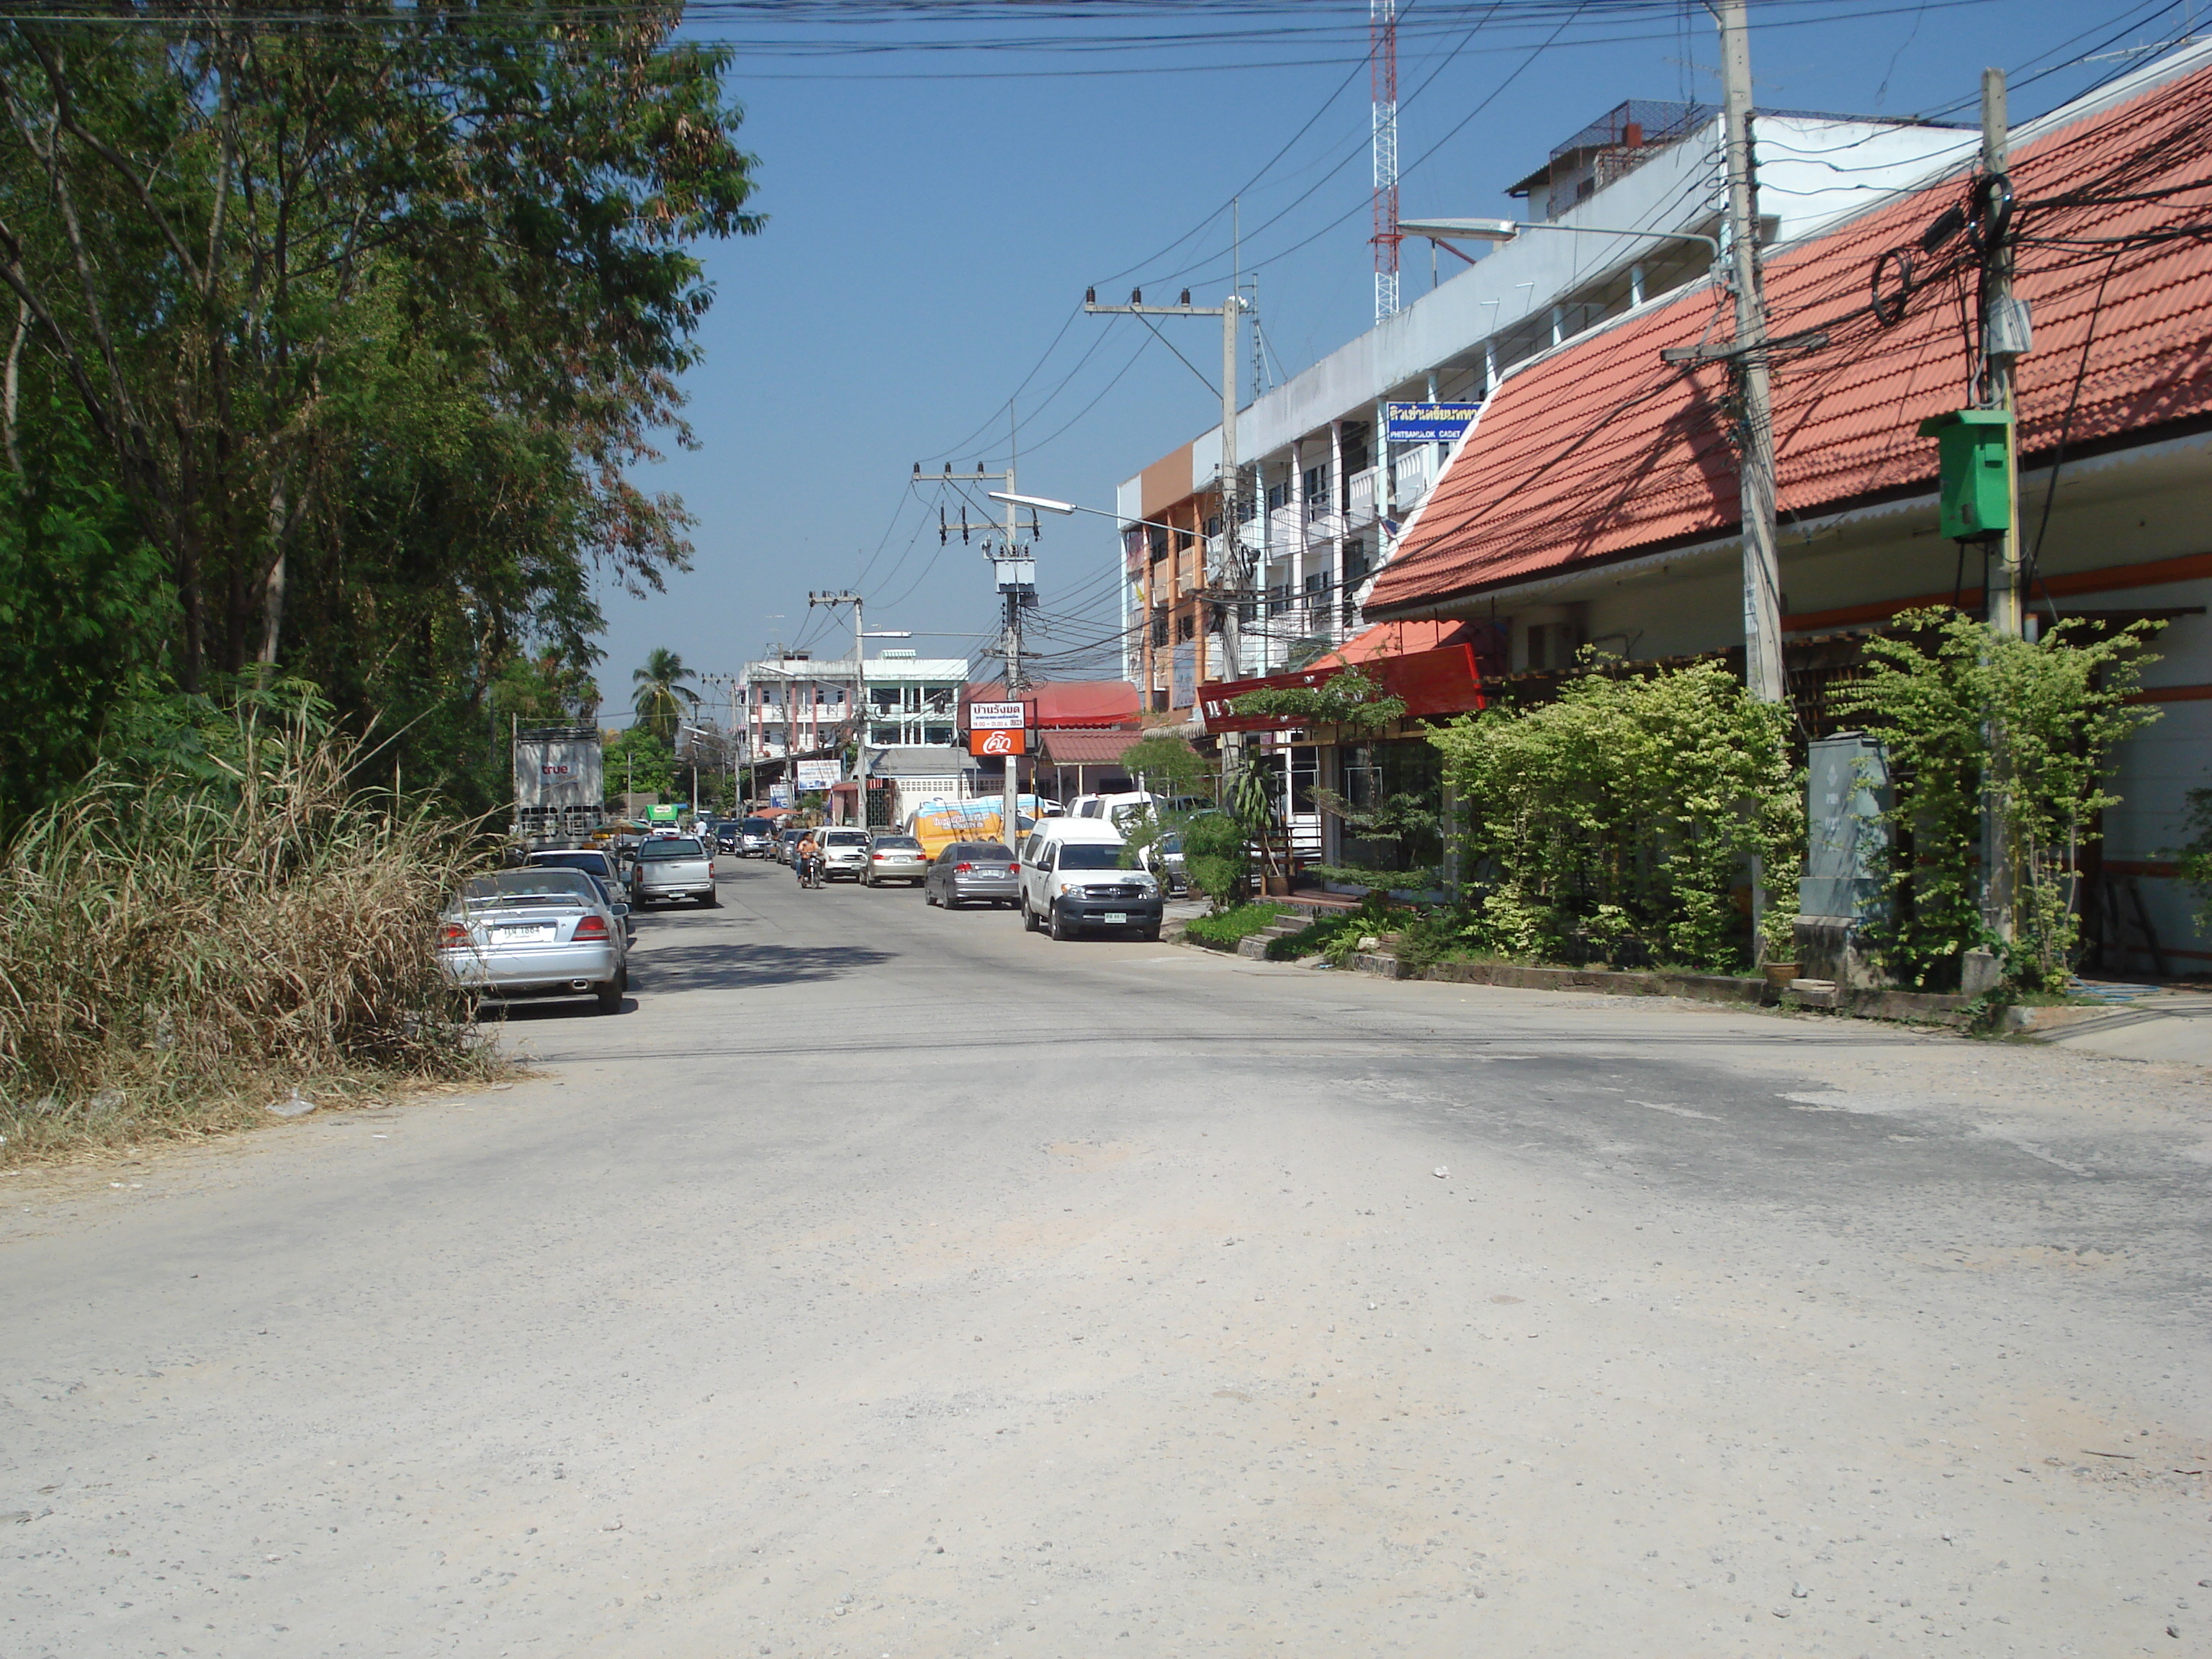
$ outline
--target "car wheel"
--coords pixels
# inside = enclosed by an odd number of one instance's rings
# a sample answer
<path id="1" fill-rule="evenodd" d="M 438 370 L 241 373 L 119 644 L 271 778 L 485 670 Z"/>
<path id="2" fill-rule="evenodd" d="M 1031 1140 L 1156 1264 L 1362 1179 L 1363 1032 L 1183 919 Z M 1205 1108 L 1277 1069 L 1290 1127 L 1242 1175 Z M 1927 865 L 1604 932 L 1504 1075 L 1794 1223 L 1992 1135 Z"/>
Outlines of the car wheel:
<path id="1" fill-rule="evenodd" d="M 719 894 L 710 892 L 701 898 L 698 902 L 702 908 L 719 908 Z"/>
<path id="2" fill-rule="evenodd" d="M 1024 930 L 1032 933 L 1038 931 L 1041 925 L 1039 920 L 1030 909 L 1024 896 L 1018 903 Z"/>
<path id="3" fill-rule="evenodd" d="M 939 902 L 935 893 L 925 884 L 923 890 L 923 894 L 926 904 L 931 906 L 936 906 Z"/>
<path id="4" fill-rule="evenodd" d="M 595 988 L 597 1011 L 603 1015 L 619 1014 L 626 988 L 626 969 L 617 974 L 617 979 Z"/>
<path id="5" fill-rule="evenodd" d="M 1055 902 L 1048 912 L 1047 930 L 1049 937 L 1056 942 L 1065 942 L 1074 938 L 1074 930 L 1066 924 L 1060 907 Z"/>
<path id="6" fill-rule="evenodd" d="M 1158 926 L 1151 926 L 1142 930 L 1141 937 L 1146 942 L 1158 942 L 1161 936 L 1161 928 Z"/>

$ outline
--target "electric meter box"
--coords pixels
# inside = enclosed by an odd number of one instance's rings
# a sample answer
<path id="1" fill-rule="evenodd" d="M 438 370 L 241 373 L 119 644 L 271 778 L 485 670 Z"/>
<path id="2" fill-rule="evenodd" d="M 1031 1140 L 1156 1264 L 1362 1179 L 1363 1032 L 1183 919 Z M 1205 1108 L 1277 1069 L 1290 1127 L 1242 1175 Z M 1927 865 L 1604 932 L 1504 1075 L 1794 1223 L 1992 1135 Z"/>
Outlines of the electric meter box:
<path id="1" fill-rule="evenodd" d="M 2012 499 L 2009 454 L 2012 416 L 2000 410 L 1969 409 L 1931 417 L 1918 425 L 1919 435 L 1936 437 L 1939 447 L 1941 535 L 1960 541 L 1993 538 L 2011 528 Z"/>

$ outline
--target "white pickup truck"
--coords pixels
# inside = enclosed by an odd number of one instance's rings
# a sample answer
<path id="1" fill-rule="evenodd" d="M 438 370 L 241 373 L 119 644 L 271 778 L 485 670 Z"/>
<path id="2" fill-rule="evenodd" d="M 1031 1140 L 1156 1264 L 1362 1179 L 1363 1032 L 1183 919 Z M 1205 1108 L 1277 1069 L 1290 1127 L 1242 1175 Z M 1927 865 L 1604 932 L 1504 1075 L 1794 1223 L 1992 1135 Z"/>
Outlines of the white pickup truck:
<path id="1" fill-rule="evenodd" d="M 699 839 L 690 837 L 654 837 L 641 845 L 632 878 L 632 903 L 641 908 L 651 904 L 688 898 L 709 908 L 717 904 L 712 854 Z"/>

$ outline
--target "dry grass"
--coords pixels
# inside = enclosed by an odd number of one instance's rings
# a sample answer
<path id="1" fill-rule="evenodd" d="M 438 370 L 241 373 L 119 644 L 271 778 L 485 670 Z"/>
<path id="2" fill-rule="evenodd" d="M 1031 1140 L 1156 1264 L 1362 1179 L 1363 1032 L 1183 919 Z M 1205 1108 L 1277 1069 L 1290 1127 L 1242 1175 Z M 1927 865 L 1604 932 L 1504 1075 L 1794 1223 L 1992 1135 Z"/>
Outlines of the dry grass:
<path id="1" fill-rule="evenodd" d="M 134 774 L 104 768 L 76 794 L 27 823 L 0 865 L 0 1164 L 129 1140 L 202 1133 L 254 1121 L 293 1088 L 336 1104 L 409 1079 L 481 1074 L 493 1066 L 439 975 L 434 946 L 435 915 L 473 856 L 464 829 L 349 783 L 358 747 L 321 731 L 306 712 L 272 720 L 243 714 L 235 757 Z"/>

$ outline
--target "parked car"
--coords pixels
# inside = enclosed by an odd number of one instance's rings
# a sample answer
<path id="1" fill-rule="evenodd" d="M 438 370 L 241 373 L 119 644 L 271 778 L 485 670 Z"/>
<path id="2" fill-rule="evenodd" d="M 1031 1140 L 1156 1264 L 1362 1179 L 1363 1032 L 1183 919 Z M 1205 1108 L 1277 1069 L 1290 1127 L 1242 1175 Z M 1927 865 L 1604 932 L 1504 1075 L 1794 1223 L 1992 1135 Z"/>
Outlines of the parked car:
<path id="1" fill-rule="evenodd" d="M 618 1012 L 628 984 L 623 919 L 586 872 L 540 865 L 470 878 L 441 917 L 437 942 L 441 968 L 455 986 L 492 998 L 591 996 L 603 1013 Z"/>
<path id="2" fill-rule="evenodd" d="M 823 874 L 825 879 L 848 878 L 857 883 L 863 881 L 870 862 L 870 836 L 866 830 L 856 828 L 832 828 L 817 830 L 815 836 L 823 851 Z"/>
<path id="3" fill-rule="evenodd" d="M 1139 853 L 1139 865 L 1156 879 L 1170 896 L 1181 896 L 1188 890 L 1180 831 L 1166 830 L 1148 843 Z"/>
<path id="4" fill-rule="evenodd" d="M 619 880 L 619 872 L 614 853 L 598 848 L 536 850 L 527 855 L 526 865 L 583 870 L 611 882 Z"/>
<path id="5" fill-rule="evenodd" d="M 775 844 L 775 855 L 777 861 L 788 866 L 793 862 L 793 851 L 799 842 L 810 832 L 804 827 L 790 827 L 781 831 Z"/>
<path id="6" fill-rule="evenodd" d="M 869 863 L 863 875 L 863 884 L 872 886 L 894 881 L 921 886 L 931 865 L 918 837 L 893 832 L 875 835 L 871 848 Z"/>
<path id="7" fill-rule="evenodd" d="M 759 817 L 748 817 L 738 824 L 735 851 L 738 857 L 770 857 L 777 836 L 773 820 Z"/>
<path id="8" fill-rule="evenodd" d="M 550 849 L 529 854 L 527 866 L 580 870 L 594 878 L 606 889 L 611 902 L 622 902 L 623 915 L 628 915 L 629 879 L 615 853 L 600 848 L 579 849 Z"/>
<path id="9" fill-rule="evenodd" d="M 1000 842 L 969 842 L 955 843 L 945 848 L 929 866 L 922 884 L 926 902 L 951 910 L 974 901 L 1011 906 L 1019 902 L 1019 887 L 1012 850 Z"/>
<path id="10" fill-rule="evenodd" d="M 1031 931 L 1045 928 L 1056 941 L 1071 939 L 1092 927 L 1131 931 L 1149 940 L 1159 938 L 1164 904 L 1158 882 L 1143 870 L 1123 867 L 1125 845 L 1121 833 L 1107 820 L 1062 817 L 1042 823 L 1024 844 L 1018 876 L 1024 927 Z"/>
<path id="11" fill-rule="evenodd" d="M 639 906 L 686 898 L 712 908 L 717 902 L 711 853 L 696 837 L 649 838 L 641 848 L 633 884 L 634 902 Z"/>

